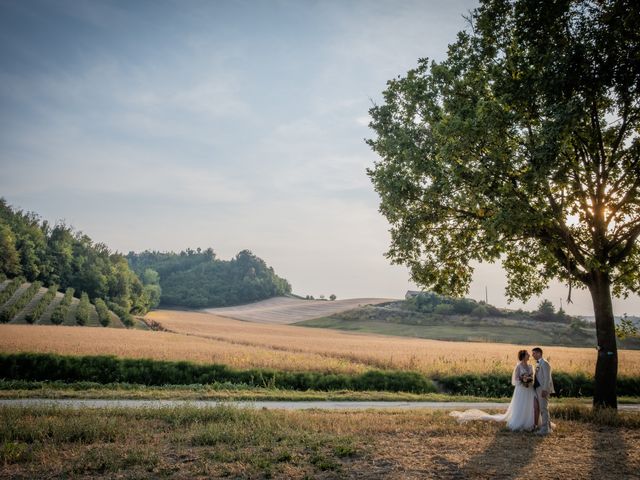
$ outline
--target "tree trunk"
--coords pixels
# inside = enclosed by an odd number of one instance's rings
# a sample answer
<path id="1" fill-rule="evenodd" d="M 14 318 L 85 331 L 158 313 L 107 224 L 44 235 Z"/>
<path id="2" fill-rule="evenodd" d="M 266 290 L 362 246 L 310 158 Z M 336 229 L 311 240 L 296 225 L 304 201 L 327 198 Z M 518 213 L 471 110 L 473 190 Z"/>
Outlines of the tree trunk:
<path id="1" fill-rule="evenodd" d="M 611 299 L 610 280 L 608 274 L 595 271 L 592 275 L 592 281 L 589 287 L 594 307 L 597 337 L 598 349 L 595 377 L 595 388 L 593 402 L 594 408 L 608 407 L 617 409 L 617 397 L 616 386 L 618 363 L 617 345 L 615 331 L 615 325 Z"/>

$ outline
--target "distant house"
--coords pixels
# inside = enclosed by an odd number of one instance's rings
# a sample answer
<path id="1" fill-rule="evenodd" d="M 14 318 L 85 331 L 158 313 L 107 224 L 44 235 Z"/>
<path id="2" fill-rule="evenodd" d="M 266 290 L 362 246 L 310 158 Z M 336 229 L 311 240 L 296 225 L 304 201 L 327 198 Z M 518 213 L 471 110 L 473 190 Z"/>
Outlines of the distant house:
<path id="1" fill-rule="evenodd" d="M 415 297 L 424 292 L 421 291 L 414 291 L 408 290 L 405 295 L 405 299 L 409 300 L 410 299 Z"/>

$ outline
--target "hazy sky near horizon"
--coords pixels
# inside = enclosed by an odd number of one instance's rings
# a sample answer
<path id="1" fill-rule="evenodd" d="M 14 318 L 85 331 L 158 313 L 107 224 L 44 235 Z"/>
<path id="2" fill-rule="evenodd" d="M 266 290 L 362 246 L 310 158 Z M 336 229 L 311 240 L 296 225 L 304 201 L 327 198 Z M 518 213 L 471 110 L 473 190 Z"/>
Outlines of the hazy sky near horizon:
<path id="1" fill-rule="evenodd" d="M 442 61 L 457 32 L 467 26 L 463 16 L 478 4 L 472 0 L 390 1 L 375 0 L 147 1 L 0 0 L 0 193 L 12 206 L 36 212 L 51 222 L 63 220 L 116 251 L 171 250 L 211 246 L 220 258 L 228 259 L 243 249 L 250 249 L 291 282 L 295 293 L 347 297 L 402 297 L 407 289 L 415 289 L 404 266 L 391 266 L 383 254 L 389 246 L 388 226 L 377 210 L 379 201 L 365 172 L 377 158 L 363 140 L 373 134 L 367 127 L 369 107 L 380 100 L 386 81 L 414 67 L 420 56 Z M 468 296 L 482 300 L 487 288 L 490 303 L 505 307 L 504 276 L 497 265 L 480 265 Z M 593 312 L 587 292 L 574 292 L 574 302 L 567 311 L 587 315 Z M 616 301 L 615 313 L 640 313 L 640 298 Z M 557 305 L 567 295 L 567 286 L 555 285 L 544 295 Z M 540 299 L 533 299 L 525 306 L 534 308 Z"/>

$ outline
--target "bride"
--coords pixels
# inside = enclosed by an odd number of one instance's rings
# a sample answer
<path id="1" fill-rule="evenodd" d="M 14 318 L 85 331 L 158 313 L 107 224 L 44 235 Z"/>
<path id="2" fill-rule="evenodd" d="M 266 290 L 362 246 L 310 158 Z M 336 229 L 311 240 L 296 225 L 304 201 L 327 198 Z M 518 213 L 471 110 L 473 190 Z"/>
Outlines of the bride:
<path id="1" fill-rule="evenodd" d="M 527 363 L 531 355 L 525 350 L 518 351 L 518 362 L 515 367 L 512 376 L 512 385 L 515 387 L 514 392 L 506 413 L 492 415 L 477 409 L 468 410 L 463 412 L 457 411 L 450 412 L 450 415 L 458 418 L 460 422 L 475 420 L 485 420 L 499 422 L 506 422 L 508 428 L 513 431 L 524 430 L 533 430 L 537 424 L 534 412 L 534 407 L 535 391 L 533 387 L 533 371 L 532 366 Z"/>

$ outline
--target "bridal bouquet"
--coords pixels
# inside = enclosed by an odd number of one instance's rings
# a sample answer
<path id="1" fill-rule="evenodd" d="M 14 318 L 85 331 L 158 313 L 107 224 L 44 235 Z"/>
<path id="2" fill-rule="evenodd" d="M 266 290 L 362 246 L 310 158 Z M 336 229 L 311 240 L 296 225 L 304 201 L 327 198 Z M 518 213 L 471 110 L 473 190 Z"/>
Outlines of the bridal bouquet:
<path id="1" fill-rule="evenodd" d="M 522 374 L 520 378 L 522 385 L 527 388 L 531 386 L 533 382 L 533 377 L 530 375 L 526 374 Z"/>

